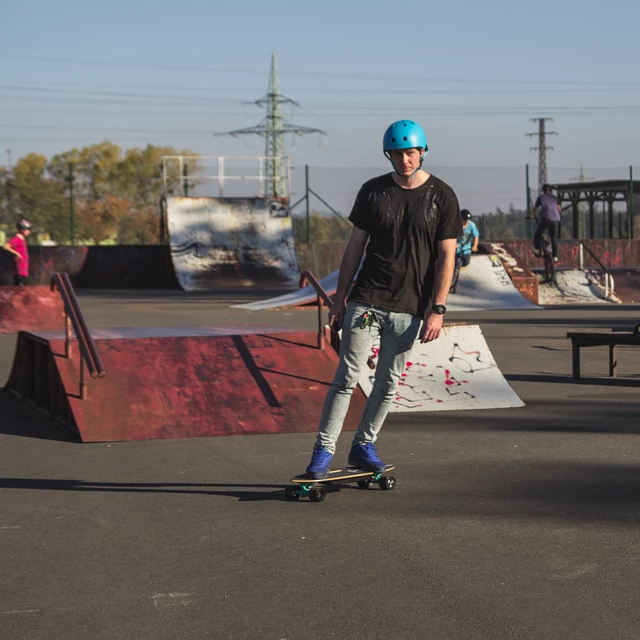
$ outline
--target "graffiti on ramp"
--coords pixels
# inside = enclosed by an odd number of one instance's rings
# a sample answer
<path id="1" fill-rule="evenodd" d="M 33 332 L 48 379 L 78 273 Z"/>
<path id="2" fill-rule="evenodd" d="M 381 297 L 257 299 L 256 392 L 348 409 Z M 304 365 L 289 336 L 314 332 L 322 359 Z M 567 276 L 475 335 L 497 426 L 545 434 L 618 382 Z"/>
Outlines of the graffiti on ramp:
<path id="1" fill-rule="evenodd" d="M 416 342 L 397 389 L 390 412 L 415 412 L 520 407 L 525 405 L 508 383 L 500 371 L 483 336 L 479 326 L 475 325 L 446 326 L 437 340 L 424 344 Z M 371 393 L 375 369 L 360 379 L 360 385 L 367 396 Z M 372 361 L 376 364 L 379 348 L 377 344 L 372 348 Z"/>
<path id="2" fill-rule="evenodd" d="M 203 290 L 262 289 L 296 287 L 298 283 L 299 269 L 295 252 L 291 222 L 287 209 L 281 203 L 264 198 L 211 198 L 167 197 L 165 207 L 165 213 L 174 270 L 181 287 L 186 290 Z"/>

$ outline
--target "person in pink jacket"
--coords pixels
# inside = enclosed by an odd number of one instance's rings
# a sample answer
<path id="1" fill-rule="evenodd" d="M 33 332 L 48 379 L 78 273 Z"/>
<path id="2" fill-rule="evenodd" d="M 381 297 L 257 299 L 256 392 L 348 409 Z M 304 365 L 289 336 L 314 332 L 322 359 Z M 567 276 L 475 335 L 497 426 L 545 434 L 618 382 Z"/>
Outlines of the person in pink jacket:
<path id="1" fill-rule="evenodd" d="M 29 273 L 29 257 L 27 244 L 26 240 L 31 233 L 31 225 L 27 220 L 23 219 L 17 223 L 18 231 L 14 237 L 5 243 L 3 248 L 15 257 L 12 271 L 15 286 L 26 286 Z"/>

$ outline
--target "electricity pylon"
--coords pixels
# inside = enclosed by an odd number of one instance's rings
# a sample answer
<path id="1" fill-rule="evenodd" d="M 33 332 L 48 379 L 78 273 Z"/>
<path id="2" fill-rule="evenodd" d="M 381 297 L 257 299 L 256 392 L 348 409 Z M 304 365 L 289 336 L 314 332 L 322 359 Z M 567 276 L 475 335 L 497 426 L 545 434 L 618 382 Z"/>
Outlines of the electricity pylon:
<path id="1" fill-rule="evenodd" d="M 272 54 L 268 91 L 266 95 L 253 103 L 261 107 L 266 107 L 267 113 L 265 118 L 256 126 L 239 129 L 228 132 L 228 135 L 235 136 L 249 134 L 265 136 L 266 176 L 268 196 L 278 198 L 287 196 L 287 168 L 284 163 L 285 149 L 284 135 L 288 133 L 299 135 L 315 133 L 326 135 L 325 131 L 315 128 L 293 125 L 287 122 L 282 115 L 282 104 L 289 104 L 299 107 L 298 103 L 280 93 L 276 61 L 276 55 Z"/>
<path id="2" fill-rule="evenodd" d="M 532 151 L 538 151 L 539 156 L 538 165 L 538 188 L 541 193 L 542 189 L 542 186 L 548 182 L 547 173 L 546 151 L 555 149 L 551 146 L 546 146 L 546 135 L 557 135 L 557 132 L 545 130 L 545 121 L 553 121 L 553 118 L 545 118 L 531 118 L 530 122 L 538 122 L 538 132 L 525 134 L 528 137 L 538 136 L 538 146 L 529 148 Z"/>

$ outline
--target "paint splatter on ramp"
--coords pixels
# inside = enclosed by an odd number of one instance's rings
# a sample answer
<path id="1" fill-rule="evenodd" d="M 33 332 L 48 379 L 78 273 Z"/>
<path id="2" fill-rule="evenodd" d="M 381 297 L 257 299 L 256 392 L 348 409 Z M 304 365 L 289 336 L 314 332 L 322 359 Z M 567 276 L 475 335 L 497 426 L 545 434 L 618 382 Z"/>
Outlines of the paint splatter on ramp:
<path id="1" fill-rule="evenodd" d="M 395 395 L 391 412 L 422 412 L 504 408 L 525 406 L 522 401 L 509 385 L 500 371 L 478 325 L 451 325 L 444 328 L 440 338 L 427 344 L 416 343 Z M 367 396 L 371 393 L 374 370 L 360 380 L 360 385 Z M 372 358 L 375 364 L 378 354 L 378 345 L 373 348 Z"/>

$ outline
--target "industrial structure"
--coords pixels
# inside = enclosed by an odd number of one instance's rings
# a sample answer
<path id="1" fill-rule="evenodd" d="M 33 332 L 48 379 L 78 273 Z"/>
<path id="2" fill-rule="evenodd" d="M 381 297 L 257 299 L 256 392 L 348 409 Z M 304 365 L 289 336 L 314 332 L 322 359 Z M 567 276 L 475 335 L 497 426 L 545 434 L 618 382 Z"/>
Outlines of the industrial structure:
<path id="1" fill-rule="evenodd" d="M 266 116 L 258 125 L 230 131 L 226 135 L 236 136 L 249 134 L 263 136 L 265 139 L 266 177 L 268 189 L 267 197 L 276 198 L 285 198 L 289 196 L 286 187 L 288 169 L 285 162 L 285 147 L 284 136 L 288 133 L 299 135 L 315 133 L 326 135 L 321 129 L 290 124 L 284 119 L 282 113 L 282 105 L 287 104 L 299 107 L 298 103 L 280 93 L 276 59 L 276 54 L 272 54 L 269 82 L 267 94 L 253 103 L 261 107 L 266 107 Z"/>

